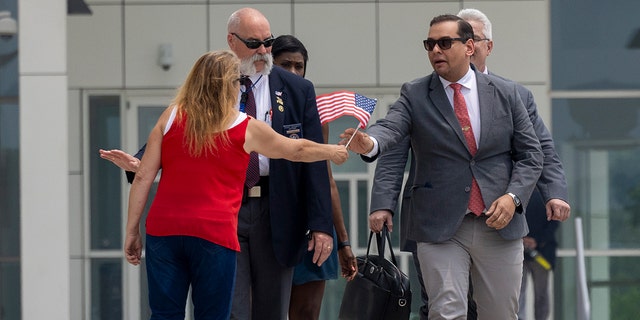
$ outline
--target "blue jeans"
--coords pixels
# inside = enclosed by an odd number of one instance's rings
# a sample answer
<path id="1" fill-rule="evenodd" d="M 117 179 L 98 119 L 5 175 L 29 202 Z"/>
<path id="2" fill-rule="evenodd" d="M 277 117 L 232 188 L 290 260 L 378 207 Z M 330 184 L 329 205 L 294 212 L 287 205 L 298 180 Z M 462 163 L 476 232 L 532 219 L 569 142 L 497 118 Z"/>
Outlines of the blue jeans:
<path id="1" fill-rule="evenodd" d="M 236 271 L 236 252 L 203 239 L 189 236 L 156 236 L 146 235 L 146 261 L 148 282 L 149 302 L 152 314 L 151 320 L 178 319 L 183 320 L 185 316 L 185 310 L 189 287 L 191 286 L 195 320 L 218 319 L 224 320 L 229 319 Z"/>

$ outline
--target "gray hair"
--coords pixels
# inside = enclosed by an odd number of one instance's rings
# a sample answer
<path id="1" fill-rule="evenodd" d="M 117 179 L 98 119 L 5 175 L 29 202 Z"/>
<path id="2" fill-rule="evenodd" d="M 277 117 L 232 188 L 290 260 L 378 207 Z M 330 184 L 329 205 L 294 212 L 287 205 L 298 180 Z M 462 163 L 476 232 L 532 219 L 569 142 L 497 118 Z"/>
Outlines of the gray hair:
<path id="1" fill-rule="evenodd" d="M 475 21 L 480 22 L 483 26 L 482 32 L 487 39 L 493 40 L 492 33 L 492 25 L 490 21 L 486 15 L 482 12 L 476 9 L 469 8 L 467 9 L 463 9 L 458 12 L 457 16 L 467 21 Z"/>

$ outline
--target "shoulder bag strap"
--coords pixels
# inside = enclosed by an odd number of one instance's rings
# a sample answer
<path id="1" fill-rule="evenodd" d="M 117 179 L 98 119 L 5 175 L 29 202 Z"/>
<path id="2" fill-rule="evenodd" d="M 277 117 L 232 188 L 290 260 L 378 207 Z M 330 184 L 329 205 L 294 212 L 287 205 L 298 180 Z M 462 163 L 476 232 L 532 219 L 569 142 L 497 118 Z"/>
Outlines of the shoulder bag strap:
<path id="1" fill-rule="evenodd" d="M 397 268 L 397 264 L 395 254 L 394 254 L 387 225 L 385 223 L 382 230 L 380 234 L 376 234 L 377 243 L 378 247 L 378 253 L 381 258 L 384 258 L 385 248 L 385 243 L 388 243 L 389 248 L 391 255 L 391 261 Z M 371 236 L 370 234 L 369 246 L 370 248 Z M 367 257 L 369 253 L 369 247 L 367 251 Z"/>

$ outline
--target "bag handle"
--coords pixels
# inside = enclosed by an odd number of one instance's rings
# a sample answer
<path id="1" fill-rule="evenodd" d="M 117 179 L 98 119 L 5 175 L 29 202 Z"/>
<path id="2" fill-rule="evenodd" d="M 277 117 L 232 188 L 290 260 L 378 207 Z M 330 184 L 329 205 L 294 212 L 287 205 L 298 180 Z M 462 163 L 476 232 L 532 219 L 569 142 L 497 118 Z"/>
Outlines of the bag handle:
<path id="1" fill-rule="evenodd" d="M 385 222 L 380 233 L 376 233 L 376 237 L 379 257 L 384 259 L 385 244 L 388 243 L 391 256 L 391 261 L 397 268 L 397 264 L 394 252 L 392 246 L 388 229 L 388 228 Z M 370 233 L 366 255 L 368 260 L 371 244 L 374 233 L 372 230 Z"/>

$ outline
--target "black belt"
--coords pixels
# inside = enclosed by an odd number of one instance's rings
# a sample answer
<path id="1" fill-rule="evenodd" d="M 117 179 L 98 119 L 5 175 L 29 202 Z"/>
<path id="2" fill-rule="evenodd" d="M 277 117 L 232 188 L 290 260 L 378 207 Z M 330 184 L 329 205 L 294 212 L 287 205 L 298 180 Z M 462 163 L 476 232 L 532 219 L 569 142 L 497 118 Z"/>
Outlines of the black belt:
<path id="1" fill-rule="evenodd" d="M 243 199 L 250 198 L 257 198 L 261 197 L 266 196 L 269 194 L 269 176 L 261 176 L 256 185 L 250 188 L 246 187 L 244 189 Z"/>

